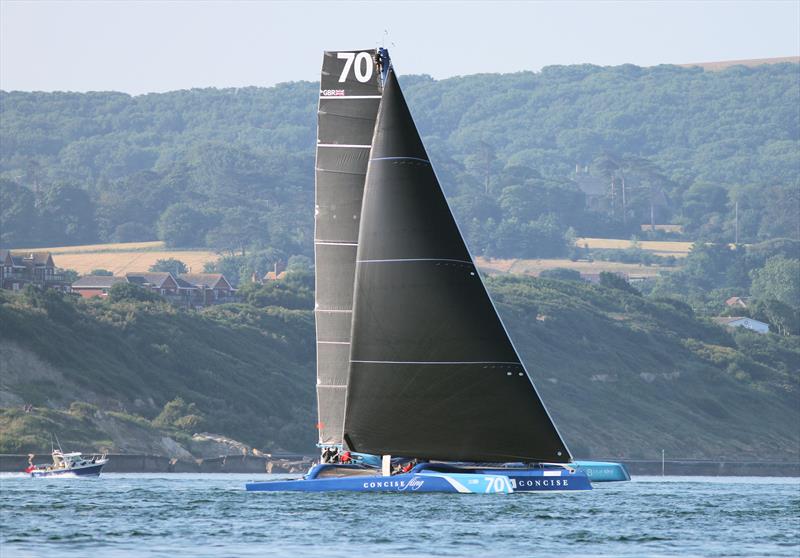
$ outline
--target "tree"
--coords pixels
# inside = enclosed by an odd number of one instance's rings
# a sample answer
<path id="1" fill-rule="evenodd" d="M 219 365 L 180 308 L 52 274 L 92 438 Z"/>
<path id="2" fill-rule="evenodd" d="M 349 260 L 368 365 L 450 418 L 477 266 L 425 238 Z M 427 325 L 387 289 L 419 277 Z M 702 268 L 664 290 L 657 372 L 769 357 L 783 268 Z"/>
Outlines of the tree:
<path id="1" fill-rule="evenodd" d="M 600 272 L 599 276 L 600 284 L 605 287 L 621 290 L 636 295 L 641 296 L 641 293 L 628 282 L 624 277 L 612 272 Z"/>
<path id="2" fill-rule="evenodd" d="M 161 412 L 153 421 L 154 425 L 159 427 L 172 428 L 189 432 L 194 432 L 201 427 L 205 420 L 202 414 L 194 403 L 186 403 L 182 397 L 178 397 L 166 403 Z"/>
<path id="3" fill-rule="evenodd" d="M 565 268 L 555 268 L 551 269 L 543 270 L 539 275 L 540 278 L 561 280 L 566 281 L 582 281 L 581 273 L 576 270 Z"/>
<path id="4" fill-rule="evenodd" d="M 163 240 L 168 247 L 195 247 L 203 245 L 208 223 L 206 216 L 201 212 L 186 203 L 178 203 L 170 206 L 159 216 L 158 227 L 159 239 Z"/>
<path id="5" fill-rule="evenodd" d="M 150 266 L 149 271 L 156 272 L 169 272 L 175 275 L 183 274 L 188 272 L 188 269 L 185 263 L 175 258 L 168 258 L 166 259 L 158 259 L 154 264 Z"/>
<path id="6" fill-rule="evenodd" d="M 800 315 L 796 309 L 776 299 L 768 299 L 766 300 L 756 300 L 749 310 L 749 314 L 754 318 L 768 322 L 773 330 L 780 335 L 796 335 L 800 334 Z"/>
<path id="7" fill-rule="evenodd" d="M 32 246 L 38 243 L 34 233 L 37 229 L 37 215 L 33 193 L 27 188 L 7 179 L 0 179 L 0 246 Z"/>
<path id="8" fill-rule="evenodd" d="M 62 276 L 64 281 L 69 284 L 73 283 L 73 282 L 77 281 L 80 276 L 78 272 L 72 269 L 56 268 L 55 273 Z"/>
<path id="9" fill-rule="evenodd" d="M 781 256 L 773 256 L 767 260 L 762 268 L 751 271 L 752 284 L 750 290 L 753 297 L 760 299 L 773 299 L 796 308 L 800 306 L 800 260 Z"/>
<path id="10" fill-rule="evenodd" d="M 759 238 L 764 239 L 782 237 L 791 238 L 800 240 L 800 184 L 797 180 L 794 184 L 781 187 L 770 188 L 766 200 L 766 205 L 759 230 Z"/>
<path id="11" fill-rule="evenodd" d="M 90 243 L 96 239 L 96 225 L 94 204 L 87 191 L 75 186 L 59 184 L 51 187 L 45 191 L 40 204 L 42 240 L 49 243 L 62 244 L 73 244 Z"/>
<path id="12" fill-rule="evenodd" d="M 113 272 L 101 268 L 97 268 L 90 271 L 89 275 L 94 276 L 113 276 Z"/>
<path id="13" fill-rule="evenodd" d="M 151 290 L 143 288 L 133 284 L 125 282 L 121 282 L 113 285 L 109 290 L 107 300 L 112 303 L 127 301 L 128 302 L 157 302 L 162 300 L 160 296 Z"/>

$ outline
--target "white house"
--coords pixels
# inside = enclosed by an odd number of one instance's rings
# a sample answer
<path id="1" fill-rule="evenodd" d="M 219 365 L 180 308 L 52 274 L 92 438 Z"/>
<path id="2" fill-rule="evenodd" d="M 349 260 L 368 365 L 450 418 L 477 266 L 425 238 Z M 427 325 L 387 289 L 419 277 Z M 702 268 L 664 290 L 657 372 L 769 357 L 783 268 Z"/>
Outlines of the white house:
<path id="1" fill-rule="evenodd" d="M 769 332 L 769 324 L 747 317 L 718 317 L 713 319 L 713 321 L 721 325 L 729 327 L 743 327 L 761 334 L 765 334 Z"/>

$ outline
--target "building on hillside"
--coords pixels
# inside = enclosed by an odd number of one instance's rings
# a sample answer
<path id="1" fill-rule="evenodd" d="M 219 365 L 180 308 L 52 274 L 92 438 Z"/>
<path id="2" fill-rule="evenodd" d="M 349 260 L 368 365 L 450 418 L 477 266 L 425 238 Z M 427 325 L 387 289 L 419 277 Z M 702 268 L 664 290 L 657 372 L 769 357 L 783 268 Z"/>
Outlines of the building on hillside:
<path id="1" fill-rule="evenodd" d="M 748 308 L 748 298 L 735 296 L 727 299 L 725 303 L 728 307 L 743 308 Z"/>
<path id="2" fill-rule="evenodd" d="M 106 297 L 109 291 L 113 285 L 122 282 L 127 282 L 125 277 L 115 276 L 88 275 L 80 278 L 72 283 L 72 291 L 85 298 L 100 297 Z"/>
<path id="3" fill-rule="evenodd" d="M 124 276 L 129 283 L 152 290 L 163 296 L 172 297 L 180 295 L 178 283 L 174 275 L 170 272 L 129 272 Z"/>
<path id="4" fill-rule="evenodd" d="M 287 271 L 281 271 L 276 273 L 275 271 L 268 271 L 264 276 L 263 281 L 272 281 L 281 280 L 285 278 Z"/>
<path id="5" fill-rule="evenodd" d="M 266 281 L 274 281 L 283 279 L 286 275 L 285 266 L 280 262 L 275 262 L 271 271 L 267 272 L 259 282 L 262 283 Z"/>
<path id="6" fill-rule="evenodd" d="M 196 289 L 194 294 L 195 300 L 194 305 L 202 305 L 217 304 L 234 301 L 236 291 L 222 273 L 187 273 L 178 275 L 178 280 L 183 283 Z"/>
<path id="7" fill-rule="evenodd" d="M 20 290 L 29 284 L 45 288 L 52 288 L 66 292 L 71 289 L 63 274 L 57 273 L 53 258 L 50 252 L 14 252 L 7 250 L 0 250 L 0 260 L 2 264 L 0 268 L 0 285 L 3 289 Z"/>
<path id="8" fill-rule="evenodd" d="M 769 324 L 747 317 L 717 317 L 711 319 L 716 323 L 724 326 L 733 328 L 736 327 L 740 327 L 754 331 L 761 334 L 765 334 L 769 332 Z"/>
<path id="9" fill-rule="evenodd" d="M 133 284 L 155 292 L 171 303 L 176 305 L 189 307 L 201 307 L 209 305 L 236 301 L 235 295 L 236 291 L 222 274 L 216 273 L 181 274 L 177 277 L 170 272 L 130 272 L 123 276 L 85 276 L 73 283 L 73 291 L 86 298 L 95 297 L 105 297 L 113 285 L 122 282 Z"/>

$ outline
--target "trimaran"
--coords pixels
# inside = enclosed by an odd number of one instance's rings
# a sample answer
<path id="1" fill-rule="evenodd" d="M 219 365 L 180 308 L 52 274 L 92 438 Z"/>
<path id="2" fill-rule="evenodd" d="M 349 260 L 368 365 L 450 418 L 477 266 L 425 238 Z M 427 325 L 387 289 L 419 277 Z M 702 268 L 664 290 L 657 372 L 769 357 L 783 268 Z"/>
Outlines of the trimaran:
<path id="1" fill-rule="evenodd" d="M 321 78 L 316 165 L 315 241 L 318 428 L 325 459 L 301 479 L 247 483 L 248 491 L 368 491 L 487 493 L 591 489 L 587 473 L 570 466 L 571 456 L 535 388 L 496 311 L 449 208 L 403 96 L 386 49 L 325 52 Z M 354 460 L 327 462 L 339 450 Z"/>

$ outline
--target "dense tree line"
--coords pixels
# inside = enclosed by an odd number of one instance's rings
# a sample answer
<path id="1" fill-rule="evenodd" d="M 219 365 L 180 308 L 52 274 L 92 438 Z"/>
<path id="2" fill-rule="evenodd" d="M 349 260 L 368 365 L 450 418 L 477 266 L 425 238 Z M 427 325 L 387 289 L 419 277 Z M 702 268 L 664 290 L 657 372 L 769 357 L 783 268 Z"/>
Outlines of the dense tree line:
<path id="1" fill-rule="evenodd" d="M 713 72 L 672 66 L 641 67 L 553 66 L 536 73 L 485 74 L 436 81 L 427 76 L 407 76 L 402 80 L 408 100 L 453 209 L 474 252 L 496 256 L 545 257 L 567 254 L 572 235 L 628 237 L 650 221 L 682 223 L 687 238 L 721 242 L 753 242 L 800 235 L 798 170 L 800 166 L 800 67 L 794 63 Z M 131 97 L 121 93 L 0 93 L 0 162 L 2 227 L 0 241 L 4 247 L 163 239 L 171 246 L 208 247 L 241 259 L 257 252 L 262 260 L 288 259 L 293 254 L 311 255 L 316 83 L 296 82 L 269 88 L 203 89 Z M 588 175 L 602 188 L 588 195 L 577 182 Z"/>

